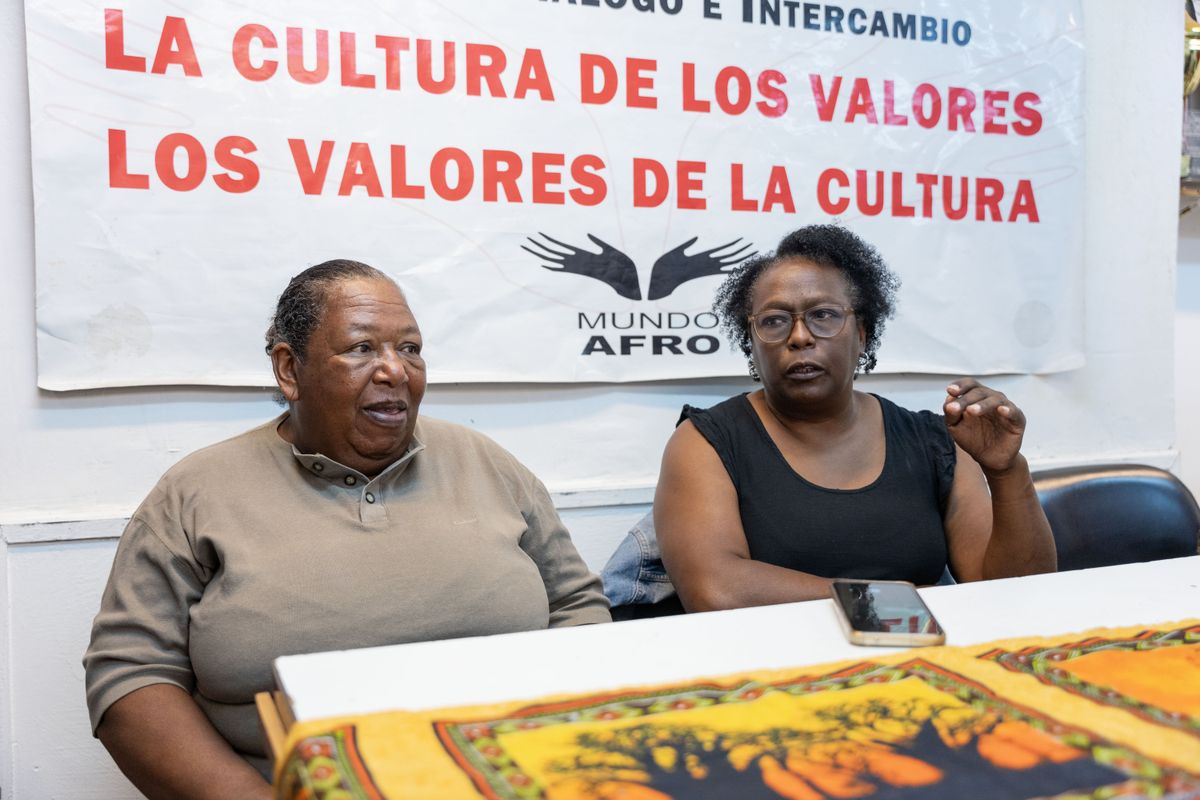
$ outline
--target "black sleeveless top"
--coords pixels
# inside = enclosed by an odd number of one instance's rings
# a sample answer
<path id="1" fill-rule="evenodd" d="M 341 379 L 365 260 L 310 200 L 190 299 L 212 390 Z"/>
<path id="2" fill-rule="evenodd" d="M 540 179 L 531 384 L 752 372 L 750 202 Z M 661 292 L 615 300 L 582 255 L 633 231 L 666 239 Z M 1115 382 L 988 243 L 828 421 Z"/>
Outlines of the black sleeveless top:
<path id="1" fill-rule="evenodd" d="M 920 585 L 937 583 L 947 565 L 947 548 L 942 520 L 954 475 L 955 449 L 942 417 L 927 411 L 911 412 L 877 395 L 882 411 L 886 445 L 885 464 L 878 478 L 866 487 L 848 490 L 824 488 L 811 483 L 791 469 L 744 394 L 704 410 L 685 405 L 680 420 L 689 419 L 718 453 L 737 491 L 741 519 L 752 559 L 825 577 L 907 580 Z"/>

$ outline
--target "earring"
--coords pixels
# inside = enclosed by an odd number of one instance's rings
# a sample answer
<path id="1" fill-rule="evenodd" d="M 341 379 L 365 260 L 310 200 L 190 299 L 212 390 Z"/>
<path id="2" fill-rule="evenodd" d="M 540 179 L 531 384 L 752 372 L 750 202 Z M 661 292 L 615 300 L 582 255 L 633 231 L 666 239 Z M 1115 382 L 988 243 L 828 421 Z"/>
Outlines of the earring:
<path id="1" fill-rule="evenodd" d="M 758 371 L 757 366 L 752 356 L 748 358 L 749 374 L 751 378 L 754 382 L 761 382 L 761 377 Z"/>

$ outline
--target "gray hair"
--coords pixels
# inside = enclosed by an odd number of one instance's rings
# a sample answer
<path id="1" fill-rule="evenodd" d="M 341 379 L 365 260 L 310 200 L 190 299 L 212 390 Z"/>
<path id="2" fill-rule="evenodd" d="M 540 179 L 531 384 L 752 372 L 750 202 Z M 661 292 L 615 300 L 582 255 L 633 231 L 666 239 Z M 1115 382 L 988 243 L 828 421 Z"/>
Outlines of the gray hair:
<path id="1" fill-rule="evenodd" d="M 355 278 L 377 279 L 395 283 L 390 277 L 376 268 L 353 260 L 335 259 L 310 267 L 292 278 L 278 300 L 275 312 L 266 334 L 266 350 L 269 355 L 278 343 L 287 343 L 298 359 L 303 360 L 312 334 L 321 321 L 328 298 L 329 289 L 339 283 Z"/>

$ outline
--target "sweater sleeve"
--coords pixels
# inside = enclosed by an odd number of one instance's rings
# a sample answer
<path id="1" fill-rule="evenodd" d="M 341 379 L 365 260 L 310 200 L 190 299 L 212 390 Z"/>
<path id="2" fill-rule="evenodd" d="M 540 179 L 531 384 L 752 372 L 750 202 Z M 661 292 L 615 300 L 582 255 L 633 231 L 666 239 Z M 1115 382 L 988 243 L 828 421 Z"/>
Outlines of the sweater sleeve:
<path id="1" fill-rule="evenodd" d="M 188 651 L 188 631 L 189 609 L 203 594 L 206 570 L 187 556 L 173 551 L 147 521 L 135 515 L 121 537 L 84 659 L 87 703 L 93 734 L 107 709 L 122 697 L 142 687 L 162 683 L 174 685 L 190 693 L 194 690 L 195 680 Z"/>
<path id="2" fill-rule="evenodd" d="M 528 527 L 520 542 L 521 547 L 537 565 L 546 590 L 550 610 L 549 627 L 558 627 L 611 621 L 608 602 L 603 593 L 599 577 L 591 572 L 581 558 L 544 485 L 530 474 L 529 479 L 527 510 L 524 515 Z"/>

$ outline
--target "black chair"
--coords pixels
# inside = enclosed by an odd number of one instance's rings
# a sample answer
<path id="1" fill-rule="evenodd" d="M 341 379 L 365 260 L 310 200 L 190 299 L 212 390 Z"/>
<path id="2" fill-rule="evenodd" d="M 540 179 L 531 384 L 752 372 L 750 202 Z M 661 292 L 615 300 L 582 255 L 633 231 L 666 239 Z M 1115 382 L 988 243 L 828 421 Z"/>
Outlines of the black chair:
<path id="1" fill-rule="evenodd" d="M 1200 508 L 1189 490 L 1169 472 L 1150 466 L 1113 464 L 1045 470 L 1033 474 L 1034 485 L 1053 532 L 1060 571 L 1197 555 L 1200 532 Z"/>

